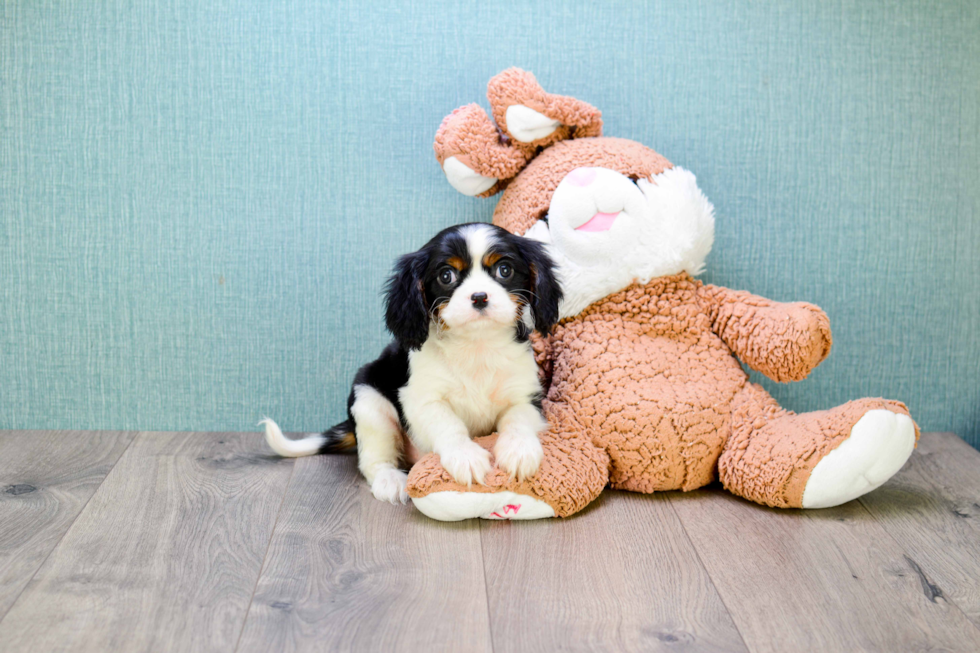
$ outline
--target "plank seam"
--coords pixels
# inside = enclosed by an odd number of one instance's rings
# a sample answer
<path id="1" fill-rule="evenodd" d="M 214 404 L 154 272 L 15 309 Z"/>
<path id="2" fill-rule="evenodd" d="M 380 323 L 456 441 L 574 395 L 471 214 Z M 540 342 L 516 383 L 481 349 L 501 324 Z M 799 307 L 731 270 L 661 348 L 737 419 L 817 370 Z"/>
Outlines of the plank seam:
<path id="1" fill-rule="evenodd" d="M 746 651 L 752 651 L 744 637 L 739 627 L 735 617 L 728 606 L 722 593 L 715 583 L 710 571 L 701 558 L 700 553 L 693 539 L 690 535 L 680 514 L 676 509 L 670 497 L 665 495 L 664 498 L 680 524 L 686 539 L 688 540 L 690 547 L 694 552 L 697 560 L 726 611 Z"/>
<path id="2" fill-rule="evenodd" d="M 479 523 L 479 539 L 481 563 L 484 579 L 484 587 L 487 610 L 488 622 L 488 631 L 491 653 L 495 653 L 495 647 L 493 635 L 492 616 L 489 593 L 489 584 L 487 576 L 487 562 L 483 542 L 483 535 L 485 528 L 489 527 L 485 520 L 481 519 Z"/>
<path id="3" fill-rule="evenodd" d="M 57 549 L 74 526 L 100 488 L 115 469 L 118 464 L 130 449 L 135 441 L 141 437 L 145 432 L 137 432 L 123 450 L 113 463 L 111 467 L 101 480 L 98 485 L 72 520 L 67 529 L 63 532 L 61 537 L 44 558 L 35 570 L 28 581 L 10 604 L 6 612 L 0 616 L 0 624 L 18 602 L 52 554 Z"/>
<path id="4" fill-rule="evenodd" d="M 245 612 L 245 616 L 233 651 L 238 651 L 250 613 L 258 585 L 262 577 L 267 565 L 272 542 L 274 538 L 285 502 L 295 471 L 298 461 L 294 460 L 291 466 L 290 473 L 286 483 L 280 503 L 263 557 L 262 565 L 258 574 Z"/>

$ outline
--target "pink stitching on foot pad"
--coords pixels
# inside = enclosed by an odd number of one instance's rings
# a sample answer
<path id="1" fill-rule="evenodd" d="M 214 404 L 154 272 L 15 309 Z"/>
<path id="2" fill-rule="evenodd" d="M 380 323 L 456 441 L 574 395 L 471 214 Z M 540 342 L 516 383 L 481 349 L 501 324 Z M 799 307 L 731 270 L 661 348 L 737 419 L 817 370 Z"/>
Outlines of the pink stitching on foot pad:
<path id="1" fill-rule="evenodd" d="M 508 515 L 512 512 L 515 516 L 521 508 L 521 504 L 508 504 L 503 507 L 503 515 L 496 511 L 490 513 L 489 517 L 494 517 L 498 519 L 507 520 L 512 519 Z"/>

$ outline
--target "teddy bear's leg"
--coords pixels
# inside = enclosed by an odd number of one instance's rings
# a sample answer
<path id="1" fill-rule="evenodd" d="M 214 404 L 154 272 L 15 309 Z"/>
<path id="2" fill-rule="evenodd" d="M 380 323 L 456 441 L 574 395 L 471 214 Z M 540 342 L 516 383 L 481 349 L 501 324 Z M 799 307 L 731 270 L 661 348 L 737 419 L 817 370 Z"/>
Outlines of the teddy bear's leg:
<path id="1" fill-rule="evenodd" d="M 608 482 L 609 458 L 605 451 L 595 446 L 582 430 L 570 429 L 567 421 L 552 421 L 552 427 L 540 436 L 544 454 L 538 472 L 526 480 L 516 481 L 496 466 L 487 474 L 484 485 L 463 486 L 455 482 L 443 468 L 437 455 L 428 454 L 412 467 L 408 481 L 408 492 L 416 508 L 428 516 L 441 521 L 455 521 L 472 518 L 497 519 L 536 519 L 550 517 L 566 517 L 582 509 L 599 495 Z M 492 451 L 496 435 L 476 440 L 480 445 Z"/>
<path id="2" fill-rule="evenodd" d="M 528 149 L 543 148 L 563 139 L 601 136 L 602 130 L 601 112 L 587 103 L 575 98 L 548 93 L 541 87 L 532 73 L 516 68 L 510 68 L 493 77 L 488 84 L 487 95 L 494 119 L 502 131 L 520 147 Z"/>
<path id="3" fill-rule="evenodd" d="M 530 156 L 529 152 L 502 142 L 497 128 L 483 109 L 474 103 L 457 109 L 444 119 L 436 134 L 434 145 L 436 157 L 452 186 L 464 195 L 486 197 L 500 191 L 505 184 L 523 168 Z"/>
<path id="4" fill-rule="evenodd" d="M 878 399 L 855 400 L 829 410 L 798 414 L 782 409 L 770 395 L 757 384 L 746 384 L 733 401 L 731 433 L 719 461 L 719 475 L 726 488 L 738 495 L 768 506 L 790 508 L 820 508 L 840 505 L 876 489 L 897 472 L 909 457 L 918 437 L 918 429 L 901 402 Z"/>

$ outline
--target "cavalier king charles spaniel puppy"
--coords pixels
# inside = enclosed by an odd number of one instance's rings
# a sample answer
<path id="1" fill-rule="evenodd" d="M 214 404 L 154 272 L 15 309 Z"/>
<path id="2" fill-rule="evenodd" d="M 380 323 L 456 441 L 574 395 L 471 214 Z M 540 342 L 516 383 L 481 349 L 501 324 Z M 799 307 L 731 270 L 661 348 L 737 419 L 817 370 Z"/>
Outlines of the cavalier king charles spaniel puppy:
<path id="1" fill-rule="evenodd" d="M 471 439 L 498 431 L 493 453 L 499 467 L 520 480 L 537 473 L 543 454 L 538 435 L 547 425 L 541 414 L 542 390 L 529 338 L 530 326 L 546 335 L 557 321 L 561 292 L 552 262 L 543 245 L 483 222 L 445 228 L 418 251 L 401 257 L 386 287 L 386 324 L 395 339 L 377 359 L 358 370 L 348 401 L 348 419 L 320 434 L 314 434 L 298 440 L 287 439 L 273 420 L 263 420 L 267 442 L 278 455 L 294 457 L 357 448 L 358 466 L 378 500 L 407 503 L 406 447 L 438 454 L 445 469 L 461 484 L 482 483 L 491 466 L 490 453 Z"/>

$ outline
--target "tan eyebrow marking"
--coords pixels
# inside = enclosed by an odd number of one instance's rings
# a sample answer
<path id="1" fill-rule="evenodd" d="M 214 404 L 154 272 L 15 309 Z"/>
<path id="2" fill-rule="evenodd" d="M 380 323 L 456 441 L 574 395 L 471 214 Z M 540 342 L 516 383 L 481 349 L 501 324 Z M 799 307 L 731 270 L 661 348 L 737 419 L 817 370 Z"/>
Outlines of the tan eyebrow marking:
<path id="1" fill-rule="evenodd" d="M 492 267 L 492 266 L 502 258 L 500 254 L 495 252 L 490 252 L 485 255 L 483 259 L 483 265 L 488 268 Z"/>
<path id="2" fill-rule="evenodd" d="M 465 262 L 459 257 L 454 256 L 447 259 L 447 264 L 449 265 L 458 271 L 462 271 L 466 266 Z"/>

